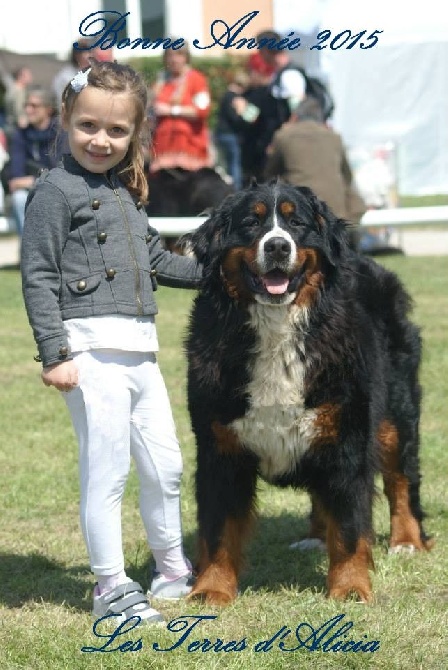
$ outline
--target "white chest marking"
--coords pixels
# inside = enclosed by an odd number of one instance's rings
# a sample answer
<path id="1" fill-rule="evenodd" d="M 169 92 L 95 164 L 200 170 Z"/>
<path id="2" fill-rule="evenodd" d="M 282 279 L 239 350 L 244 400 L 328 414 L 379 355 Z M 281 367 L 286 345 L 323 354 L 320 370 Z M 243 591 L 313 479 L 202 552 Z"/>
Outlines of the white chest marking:
<path id="1" fill-rule="evenodd" d="M 304 353 L 302 330 L 308 320 L 308 314 L 305 308 L 283 305 L 278 306 L 255 304 L 250 307 L 250 322 L 257 333 L 254 354 L 249 372 L 250 378 L 248 389 L 250 406 L 245 416 L 232 422 L 232 426 L 244 446 L 260 457 L 260 469 L 263 476 L 268 479 L 291 471 L 296 463 L 309 447 L 312 440 L 316 433 L 315 426 L 316 414 L 314 410 L 306 410 L 304 406 L 304 388 L 305 366 L 298 354 L 298 349 Z"/>

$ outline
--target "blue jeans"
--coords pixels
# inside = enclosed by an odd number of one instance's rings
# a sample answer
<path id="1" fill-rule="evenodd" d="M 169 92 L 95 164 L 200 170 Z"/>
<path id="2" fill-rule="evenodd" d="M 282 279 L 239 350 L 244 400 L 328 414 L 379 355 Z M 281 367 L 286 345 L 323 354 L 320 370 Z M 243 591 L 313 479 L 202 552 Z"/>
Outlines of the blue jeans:
<path id="1" fill-rule="evenodd" d="M 235 189 L 242 188 L 241 150 L 238 136 L 231 133 L 216 133 L 215 140 L 218 147 L 222 152 L 225 162 L 227 172 L 232 178 Z"/>
<path id="2" fill-rule="evenodd" d="M 25 206 L 26 202 L 29 192 L 27 189 L 19 189 L 11 193 L 11 205 L 14 218 L 16 223 L 17 231 L 20 238 L 23 232 L 25 213 Z"/>

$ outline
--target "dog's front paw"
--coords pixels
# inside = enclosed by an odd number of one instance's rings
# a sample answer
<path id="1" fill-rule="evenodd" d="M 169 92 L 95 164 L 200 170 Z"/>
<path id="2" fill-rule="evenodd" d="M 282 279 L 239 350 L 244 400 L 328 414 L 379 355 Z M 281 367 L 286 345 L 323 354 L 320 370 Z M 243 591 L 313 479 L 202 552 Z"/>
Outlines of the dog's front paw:
<path id="1" fill-rule="evenodd" d="M 372 599 L 372 592 L 370 584 L 365 584 L 333 586 L 329 590 L 328 597 L 340 600 L 344 600 L 353 599 L 357 602 L 364 603 L 369 603 Z"/>
<path id="2" fill-rule="evenodd" d="M 228 566 L 223 566 L 217 563 L 211 563 L 204 569 L 199 571 L 196 581 L 188 598 L 195 599 L 201 599 L 209 605 L 216 605 L 220 606 L 227 605 L 236 599 L 238 592 L 238 582 L 236 573 Z"/>
<path id="3" fill-rule="evenodd" d="M 413 544 L 397 544 L 397 545 L 389 547 L 388 552 L 388 554 L 392 555 L 399 554 L 409 554 L 409 555 L 414 553 L 418 550 L 417 549 Z"/>
<path id="4" fill-rule="evenodd" d="M 433 538 L 425 538 L 424 540 L 420 540 L 420 539 L 416 542 L 411 541 L 407 542 L 395 542 L 391 541 L 391 544 L 388 550 L 388 554 L 391 555 L 401 554 L 402 555 L 411 555 L 418 551 L 425 550 L 430 551 L 434 546 L 435 542 Z"/>
<path id="5" fill-rule="evenodd" d="M 237 595 L 237 591 L 231 592 L 222 590 L 210 590 L 205 587 L 201 588 L 200 586 L 194 588 L 189 595 L 187 599 L 200 599 L 208 605 L 224 606 L 228 605 L 236 599 Z"/>

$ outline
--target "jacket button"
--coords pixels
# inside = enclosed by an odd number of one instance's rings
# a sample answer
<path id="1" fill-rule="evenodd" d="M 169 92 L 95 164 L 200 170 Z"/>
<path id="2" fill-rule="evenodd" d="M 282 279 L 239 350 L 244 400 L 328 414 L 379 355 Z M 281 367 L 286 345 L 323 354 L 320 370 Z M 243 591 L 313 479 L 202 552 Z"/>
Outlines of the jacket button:
<path id="1" fill-rule="evenodd" d="M 92 201 L 91 205 L 93 210 L 98 210 L 100 206 L 100 201 L 96 199 Z"/>
<path id="2" fill-rule="evenodd" d="M 145 239 L 146 243 L 152 242 L 150 241 L 153 239 L 153 235 L 149 234 L 147 235 L 146 235 Z"/>
<path id="3" fill-rule="evenodd" d="M 80 291 L 84 291 L 85 290 L 87 286 L 87 282 L 84 280 L 80 280 L 77 285 L 77 289 Z"/>
<path id="4" fill-rule="evenodd" d="M 106 276 L 110 279 L 113 279 L 116 273 L 116 270 L 112 268 L 108 268 L 106 272 Z"/>
<path id="5" fill-rule="evenodd" d="M 139 211 L 142 207 L 143 206 L 141 201 L 138 201 L 136 204 L 137 211 L 138 209 Z"/>
<path id="6" fill-rule="evenodd" d="M 102 232 L 97 235 L 97 239 L 99 243 L 103 243 L 106 241 L 107 237 L 107 233 L 103 232 Z"/>
<path id="7" fill-rule="evenodd" d="M 59 348 L 59 353 L 62 358 L 66 358 L 68 355 L 68 347 L 64 346 Z"/>
<path id="8" fill-rule="evenodd" d="M 151 277 L 155 277 L 157 274 L 157 270 L 155 269 L 151 269 L 149 274 L 150 274 Z"/>

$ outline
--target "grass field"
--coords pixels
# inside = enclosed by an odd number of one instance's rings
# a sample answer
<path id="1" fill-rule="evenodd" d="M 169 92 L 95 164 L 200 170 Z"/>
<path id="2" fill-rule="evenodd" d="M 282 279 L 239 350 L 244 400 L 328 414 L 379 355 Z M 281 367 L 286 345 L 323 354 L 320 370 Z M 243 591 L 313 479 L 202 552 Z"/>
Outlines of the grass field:
<path id="1" fill-rule="evenodd" d="M 448 667 L 448 566 L 446 540 L 448 528 L 448 454 L 445 441 L 448 433 L 448 264 L 445 258 L 419 258 L 391 257 L 381 261 L 399 273 L 415 300 L 415 320 L 423 327 L 424 351 L 421 379 L 424 390 L 422 425 L 422 500 L 428 515 L 425 529 L 437 539 L 432 553 L 412 556 L 387 556 L 388 513 L 383 495 L 379 495 L 375 507 L 376 545 L 373 552 L 377 570 L 373 576 L 375 599 L 371 605 L 332 602 L 325 598 L 326 557 L 316 551 L 305 555 L 287 549 L 305 530 L 309 507 L 306 495 L 259 485 L 259 522 L 248 552 L 247 568 L 241 583 L 241 595 L 235 604 L 221 611 L 198 604 L 174 603 L 159 606 L 167 620 L 188 616 L 217 616 L 199 622 L 186 641 L 172 650 L 182 635 L 162 627 L 125 631 L 115 639 L 94 636 L 90 613 L 92 584 L 78 522 L 77 450 L 67 411 L 57 392 L 40 384 L 39 367 L 33 360 L 35 349 L 22 304 L 18 271 L 0 271 L 0 440 L 0 492 L 2 516 L 0 542 L 0 669 L 5 670 L 115 669 L 210 670 L 216 668 L 268 670 L 306 668 L 373 668 L 381 670 L 442 670 Z M 185 400 L 185 365 L 182 341 L 192 293 L 159 288 L 158 326 L 161 344 L 160 361 L 169 389 L 184 458 L 182 505 L 186 549 L 190 557 L 195 553 L 194 447 Z M 137 481 L 133 470 L 126 492 L 123 517 L 125 551 L 128 573 L 147 587 L 150 560 L 137 508 Z M 301 622 L 323 631 L 327 622 L 339 615 L 345 616 L 333 631 L 349 621 L 345 634 L 357 642 L 379 641 L 378 651 L 357 652 L 296 650 L 295 629 Z M 236 642 L 225 651 L 188 648 L 189 642 L 206 639 Z M 272 648 L 256 645 L 281 631 L 293 630 L 289 636 L 272 641 Z M 132 639 L 135 651 L 120 650 L 118 646 Z M 83 647 L 100 648 L 104 651 L 82 652 Z"/>

